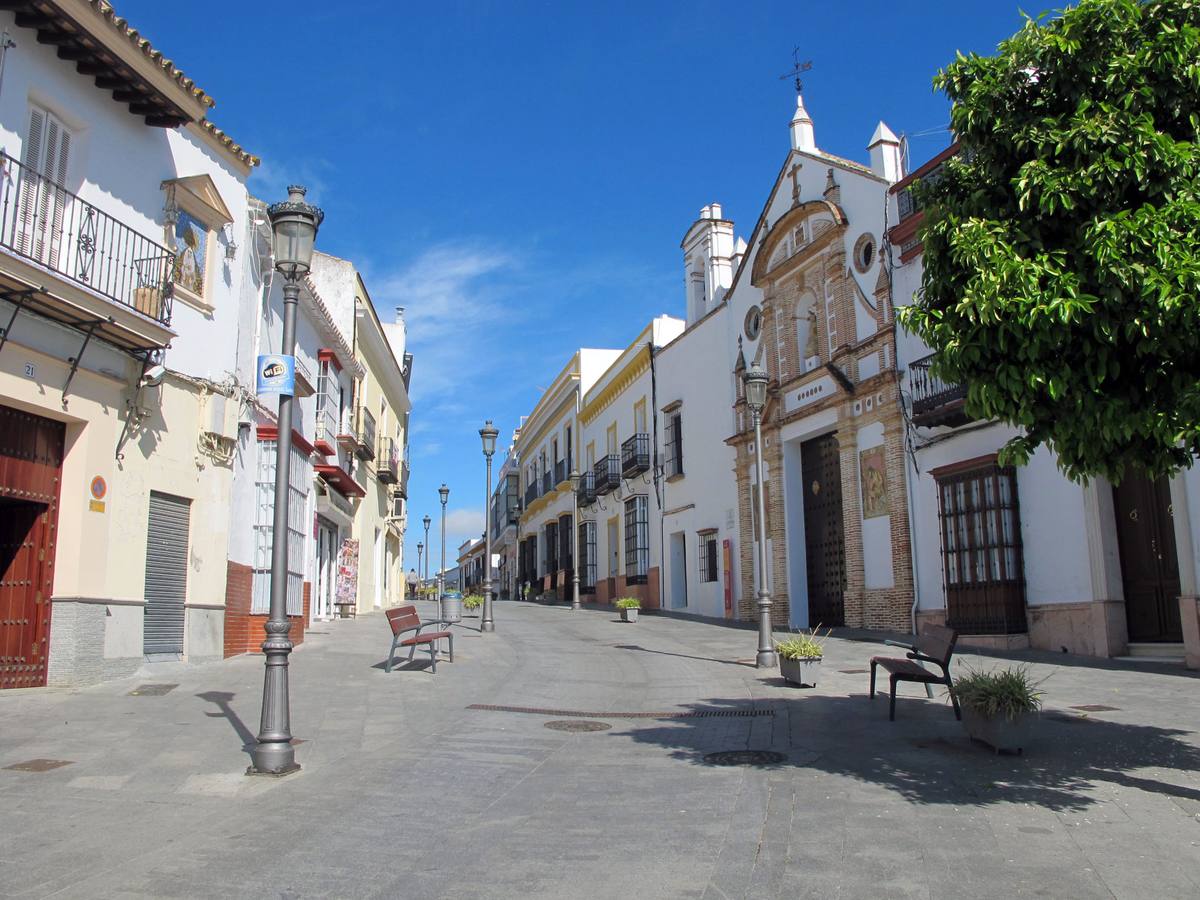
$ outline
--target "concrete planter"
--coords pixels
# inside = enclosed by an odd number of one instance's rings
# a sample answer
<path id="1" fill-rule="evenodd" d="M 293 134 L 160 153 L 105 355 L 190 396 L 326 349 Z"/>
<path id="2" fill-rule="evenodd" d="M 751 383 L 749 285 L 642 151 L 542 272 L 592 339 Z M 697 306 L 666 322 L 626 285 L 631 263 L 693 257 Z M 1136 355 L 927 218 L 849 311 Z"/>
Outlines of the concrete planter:
<path id="1" fill-rule="evenodd" d="M 820 657 L 792 659 L 778 656 L 781 675 L 786 681 L 798 685 L 816 686 L 822 661 Z"/>
<path id="2" fill-rule="evenodd" d="M 1023 713 L 1012 719 L 1003 716 L 988 717 L 965 705 L 961 709 L 963 726 L 970 739 L 987 745 L 997 752 L 1009 752 L 1022 753 L 1032 736 L 1035 721 L 1037 717 L 1035 713 Z"/>
<path id="3" fill-rule="evenodd" d="M 629 608 L 631 609 L 622 608 L 619 611 L 622 622 L 636 623 L 638 620 L 639 608 Z"/>

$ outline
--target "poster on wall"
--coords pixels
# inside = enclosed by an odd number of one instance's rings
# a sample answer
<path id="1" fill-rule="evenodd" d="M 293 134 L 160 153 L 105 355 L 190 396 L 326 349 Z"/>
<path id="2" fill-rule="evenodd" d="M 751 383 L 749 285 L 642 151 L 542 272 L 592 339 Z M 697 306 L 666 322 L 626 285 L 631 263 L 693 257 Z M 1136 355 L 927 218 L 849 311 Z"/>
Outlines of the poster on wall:
<path id="1" fill-rule="evenodd" d="M 860 468 L 862 511 L 864 519 L 888 515 L 888 504 L 886 474 L 883 445 L 860 451 Z"/>
<path id="2" fill-rule="evenodd" d="M 359 551 L 359 544 L 358 539 L 344 539 L 339 551 L 335 599 L 335 606 L 352 606 L 356 604 Z"/>

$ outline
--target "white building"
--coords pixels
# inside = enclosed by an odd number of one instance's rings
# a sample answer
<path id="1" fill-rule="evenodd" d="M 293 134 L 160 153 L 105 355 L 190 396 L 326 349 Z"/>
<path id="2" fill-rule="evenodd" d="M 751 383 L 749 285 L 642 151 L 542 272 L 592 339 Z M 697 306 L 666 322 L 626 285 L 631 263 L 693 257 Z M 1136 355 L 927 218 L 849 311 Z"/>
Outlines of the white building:
<path id="1" fill-rule="evenodd" d="M 682 333 L 686 322 L 664 315 L 653 319 L 583 394 L 579 415 L 584 468 L 578 494 L 581 589 L 602 604 L 627 596 L 639 599 L 643 608 L 661 608 L 662 487 L 658 451 L 658 389 L 656 358 L 659 350 Z"/>
<path id="2" fill-rule="evenodd" d="M 917 620 L 947 623 L 961 633 L 960 642 L 976 645 L 1037 648 L 1107 657 L 1127 654 L 1185 658 L 1191 667 L 1200 667 L 1200 619 L 1196 610 L 1200 581 L 1200 473 L 1195 470 L 1155 482 L 1131 473 L 1116 487 L 1100 477 L 1082 486 L 1063 477 L 1051 452 L 1041 447 L 1028 464 L 1015 469 L 999 466 L 996 453 L 1018 432 L 997 422 L 972 421 L 964 410 L 965 386 L 940 383 L 929 372 L 930 352 L 917 337 L 904 333 L 898 340 L 910 421 L 912 515 L 917 579 Z M 916 234 L 923 215 L 908 189 L 916 178 L 936 178 L 939 168 L 957 149 L 953 145 L 892 187 L 889 214 L 895 304 L 908 304 L 921 284 L 922 248 Z"/>
<path id="3" fill-rule="evenodd" d="M 218 659 L 222 652 L 231 462 L 244 390 L 235 359 L 245 267 L 246 179 L 257 160 L 206 119 L 213 100 L 103 2 L 60 1 L 8 5 L 0 14 L 0 165 L 0 430 L 8 439 L 0 452 L 1 540 L 29 555 L 7 564 L 36 573 L 15 596 L 0 628 L 0 687 L 86 682 L 131 673 L 148 661 Z"/>

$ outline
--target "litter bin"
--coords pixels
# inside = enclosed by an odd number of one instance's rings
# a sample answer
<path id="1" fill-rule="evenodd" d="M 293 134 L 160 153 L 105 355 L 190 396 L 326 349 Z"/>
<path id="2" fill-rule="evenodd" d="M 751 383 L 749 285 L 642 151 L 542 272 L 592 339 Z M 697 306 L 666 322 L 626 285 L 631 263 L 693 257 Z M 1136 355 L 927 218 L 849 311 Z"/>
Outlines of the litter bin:
<path id="1" fill-rule="evenodd" d="M 442 593 L 440 600 L 440 617 L 444 622 L 453 623 L 461 622 L 463 605 L 461 591 L 447 591 Z"/>

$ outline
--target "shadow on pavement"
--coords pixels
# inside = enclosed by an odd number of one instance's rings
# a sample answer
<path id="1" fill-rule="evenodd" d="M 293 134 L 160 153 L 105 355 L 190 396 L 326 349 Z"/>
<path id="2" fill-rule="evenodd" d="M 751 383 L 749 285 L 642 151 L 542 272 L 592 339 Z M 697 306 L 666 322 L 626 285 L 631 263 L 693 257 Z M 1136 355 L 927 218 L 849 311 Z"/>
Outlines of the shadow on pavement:
<path id="1" fill-rule="evenodd" d="M 791 765 L 883 786 L 918 804 L 985 805 L 996 803 L 1027 803 L 1058 811 L 1083 810 L 1101 801 L 1092 795 L 1100 785 L 1110 784 L 1200 803 L 1200 748 L 1179 738 L 1190 731 L 1120 723 L 1054 711 L 1043 712 L 1030 745 L 1023 756 L 998 756 L 969 740 L 945 702 L 903 698 L 897 699 L 897 721 L 888 722 L 886 697 L 873 702 L 865 696 L 814 696 L 755 704 L 725 699 L 705 700 L 684 708 L 700 715 L 671 719 L 653 727 L 630 729 L 633 741 L 669 748 L 676 759 L 707 767 L 703 756 L 715 750 L 769 749 L 791 754 Z M 740 742 L 730 734 L 728 716 L 764 708 L 775 709 L 771 740 L 755 740 L 751 723 L 762 722 L 762 717 L 743 719 L 748 724 Z M 792 744 L 788 729 L 801 744 Z"/>
<path id="2" fill-rule="evenodd" d="M 206 716 L 212 718 L 224 718 L 229 721 L 243 742 L 243 751 L 247 752 L 257 744 L 257 738 L 249 729 L 232 708 L 231 703 L 236 694 L 228 692 L 211 691 L 195 695 L 200 699 L 213 703 L 218 707 L 219 712 L 206 712 Z"/>
<path id="3" fill-rule="evenodd" d="M 696 660 L 706 662 L 711 662 L 748 668 L 755 668 L 754 664 L 723 658 L 698 656 L 653 649 L 631 644 L 611 645 L 616 649 L 642 652 Z M 776 679 L 784 684 L 783 679 Z"/>

